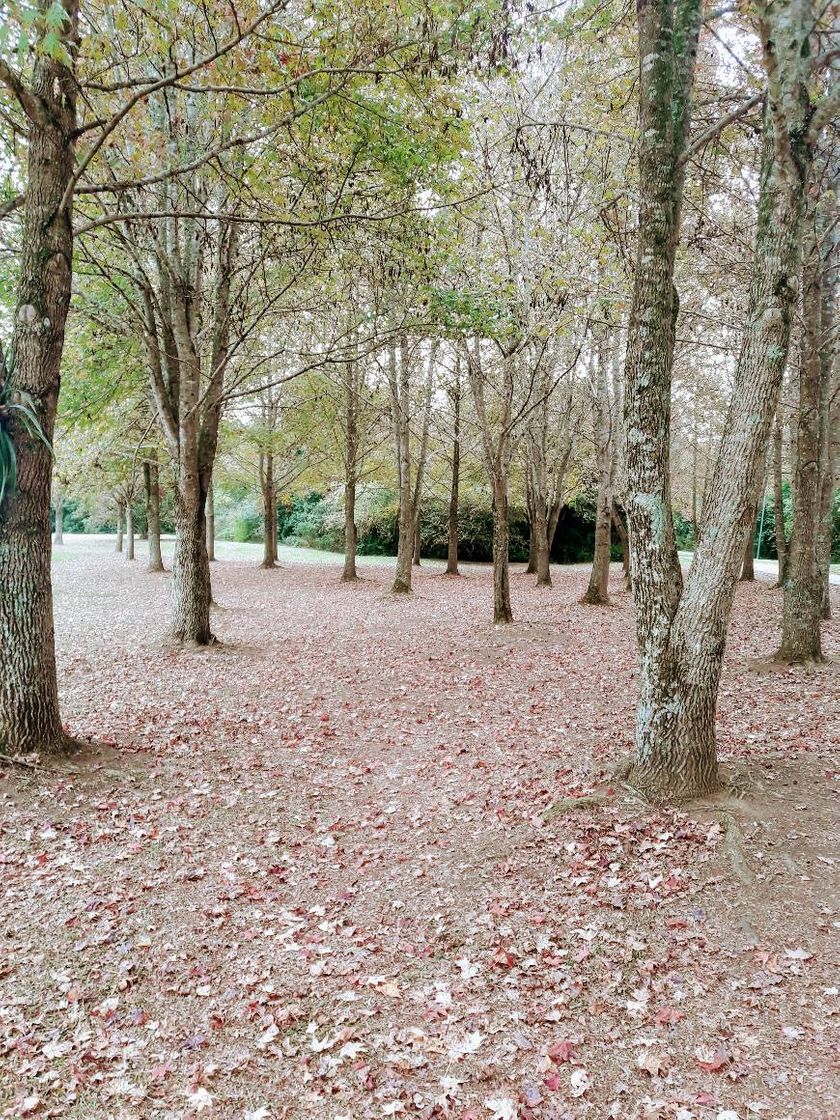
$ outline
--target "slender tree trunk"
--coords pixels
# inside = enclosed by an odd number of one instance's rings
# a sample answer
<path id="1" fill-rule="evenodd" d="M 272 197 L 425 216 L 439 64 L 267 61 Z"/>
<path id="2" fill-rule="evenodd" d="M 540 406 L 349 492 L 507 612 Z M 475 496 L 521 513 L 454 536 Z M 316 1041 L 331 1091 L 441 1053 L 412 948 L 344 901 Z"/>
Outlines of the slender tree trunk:
<path id="1" fill-rule="evenodd" d="M 345 540 L 344 563 L 342 578 L 345 582 L 351 582 L 358 579 L 356 562 L 358 542 L 358 535 L 355 520 L 356 492 L 356 481 L 351 476 L 346 483 L 344 493 Z"/>
<path id="2" fill-rule="evenodd" d="M 135 561 L 135 535 L 133 511 L 133 503 L 129 500 L 126 505 L 126 541 L 125 560 L 130 561 Z"/>
<path id="3" fill-rule="evenodd" d="M 817 556 L 822 602 L 822 619 L 831 619 L 830 571 L 833 521 L 832 510 L 840 453 L 840 373 L 837 308 L 840 291 L 840 231 L 837 220 L 837 199 L 840 192 L 840 170 L 835 153 L 832 168 L 831 190 L 825 192 L 817 208 L 817 225 L 821 254 L 822 331 L 820 351 L 821 369 L 821 467 L 820 516 L 817 546 Z M 837 82 L 840 62 L 834 60 L 832 74 Z"/>
<path id="4" fill-rule="evenodd" d="M 53 543 L 58 546 L 64 545 L 63 530 L 64 496 L 63 488 L 60 485 L 56 487 L 55 508 L 55 530 Z"/>
<path id="5" fill-rule="evenodd" d="M 536 505 L 533 482 L 531 464 L 527 465 L 525 491 L 529 531 L 529 540 L 528 559 L 525 571 L 526 576 L 536 574 L 537 570 L 537 548 Z"/>
<path id="6" fill-rule="evenodd" d="M 802 308 L 803 328 L 800 347 L 798 419 L 793 485 L 794 519 L 783 587 L 783 612 L 781 645 L 775 659 L 785 663 L 822 661 L 820 622 L 823 611 L 822 588 L 817 555 L 821 508 L 821 424 L 822 366 L 820 353 L 822 340 L 822 302 L 819 248 L 811 238 L 802 272 L 803 280 Z"/>
<path id="7" fill-rule="evenodd" d="M 777 586 L 783 586 L 786 561 L 787 544 L 785 535 L 783 489 L 783 430 L 780 404 L 774 424 L 773 437 L 773 484 L 775 540 L 778 564 L 778 577 Z"/>
<path id="8" fill-rule="evenodd" d="M 414 513 L 414 536 L 413 559 L 413 565 L 419 567 L 421 563 L 421 503 L 418 499 Z"/>
<path id="9" fill-rule="evenodd" d="M 144 461 L 144 472 L 146 487 L 149 558 L 148 569 L 153 572 L 160 572 L 164 570 L 161 546 L 159 470 L 156 458 Z"/>
<path id="10" fill-rule="evenodd" d="M 593 404 L 594 428 L 598 477 L 594 554 L 589 583 L 581 602 L 591 604 L 609 604 L 609 570 L 611 555 L 611 529 L 613 498 L 612 485 L 614 467 L 613 452 L 611 405 L 609 397 L 608 366 L 608 354 L 605 337 L 600 337 L 598 341 L 597 364 L 597 376 Z"/>
<path id="11" fill-rule="evenodd" d="M 676 6 L 675 27 L 670 26 L 670 10 L 647 4 L 639 7 L 641 112 L 639 241 L 628 351 L 626 416 L 631 561 L 641 668 L 635 758 L 629 777 L 653 801 L 681 800 L 704 794 L 718 787 L 715 714 L 726 633 L 746 533 L 757 499 L 771 422 L 786 361 L 799 264 L 801 219 L 810 162 L 807 42 L 814 12 L 789 0 L 763 10 L 762 18 L 774 24 L 761 32 L 779 80 L 770 90 L 763 139 L 757 228 L 747 315 L 731 400 L 703 514 L 703 532 L 684 590 L 674 538 L 669 477 L 670 397 L 676 303 L 673 281 L 673 254 L 678 238 L 685 130 L 699 6 L 687 2 Z"/>
<path id="12" fill-rule="evenodd" d="M 535 494 L 533 528 L 533 544 L 536 552 L 535 561 L 536 587 L 551 587 L 549 531 L 547 511 L 543 499 Z"/>
<path id="13" fill-rule="evenodd" d="M 52 441 L 67 312 L 70 301 L 73 251 L 72 210 L 60 204 L 73 176 L 77 88 L 73 68 L 44 50 L 35 56 L 29 108 L 26 196 L 13 333 L 14 370 L 11 376 L 13 387 L 31 395 L 44 436 Z M 57 753 L 70 743 L 61 725 L 57 688 L 51 576 L 50 492 L 53 462 L 50 451 L 15 418 L 6 423 L 17 457 L 17 489 L 5 497 L 0 512 L 0 753 L 10 755 L 32 752 Z M 78 6 L 67 0 L 65 10 L 73 28 L 67 44 L 75 54 Z"/>
<path id="14" fill-rule="evenodd" d="M 631 590 L 630 543 L 626 525 L 623 517 L 614 502 L 612 508 L 612 519 L 621 543 L 622 553 L 622 562 L 623 574 L 627 590 Z"/>
<path id="15" fill-rule="evenodd" d="M 215 525 L 214 492 L 212 477 L 211 477 L 206 500 L 206 545 L 208 561 L 215 561 Z"/>
<path id="16" fill-rule="evenodd" d="M 513 619 L 510 595 L 509 562 L 509 512 L 507 478 L 502 476 L 493 481 L 494 503 L 493 508 L 493 566 L 494 588 L 494 624 L 512 623 Z"/>
<path id="17" fill-rule="evenodd" d="M 358 580 L 357 563 L 358 534 L 355 518 L 357 483 L 357 473 L 359 469 L 359 394 L 363 383 L 354 364 L 351 364 L 344 370 L 345 439 L 344 538 L 344 562 L 342 576 L 343 581 L 352 582 Z"/>
<path id="18" fill-rule="evenodd" d="M 755 521 L 755 512 L 750 521 L 744 548 L 740 580 L 749 582 L 755 580 L 754 557 Z"/>
<path id="19" fill-rule="evenodd" d="M 273 453 L 267 450 L 261 457 L 260 483 L 263 502 L 263 559 L 260 567 L 270 569 L 276 567 L 277 557 L 277 527 L 276 500 Z"/>
<path id="20" fill-rule="evenodd" d="M 453 395 L 454 421 L 452 468 L 448 520 L 448 538 L 447 575 L 459 575 L 459 561 L 458 557 L 459 541 L 459 496 L 460 474 L 460 444 L 461 440 L 460 423 L 461 394 L 460 373 L 460 353 L 456 357 L 456 383 Z"/>
<path id="21" fill-rule="evenodd" d="M 396 346 L 392 344 L 389 351 L 389 356 L 397 456 L 399 500 L 398 551 L 395 579 L 391 590 L 396 593 L 409 593 L 412 589 L 412 564 L 414 541 L 414 521 L 412 503 L 409 413 L 410 372 L 407 340 L 403 338 L 400 343 L 400 357 L 399 382 L 396 365 Z"/>
<path id="22" fill-rule="evenodd" d="M 115 551 L 122 554 L 124 545 L 124 535 L 125 505 L 121 500 L 117 506 L 117 531 Z"/>
<path id="23" fill-rule="evenodd" d="M 171 583 L 172 609 L 172 636 L 177 642 L 193 645 L 209 645 L 215 641 L 210 624 L 210 607 L 212 598 L 209 563 L 206 547 L 205 495 L 199 485 L 192 487 L 179 486 L 176 496 L 175 506 L 176 540 Z"/>

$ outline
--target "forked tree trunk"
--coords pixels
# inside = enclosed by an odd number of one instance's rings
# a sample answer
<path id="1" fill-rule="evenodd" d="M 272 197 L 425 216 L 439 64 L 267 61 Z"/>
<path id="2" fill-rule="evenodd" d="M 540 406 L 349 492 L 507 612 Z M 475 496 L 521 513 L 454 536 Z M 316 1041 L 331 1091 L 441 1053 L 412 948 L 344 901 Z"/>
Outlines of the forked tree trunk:
<path id="1" fill-rule="evenodd" d="M 149 554 L 148 570 L 154 572 L 160 572 L 164 570 L 161 546 L 159 471 L 156 459 L 144 461 L 144 472 L 147 501 L 148 544 Z"/>
<path id="2" fill-rule="evenodd" d="M 820 255 L 814 239 L 810 237 L 802 272 L 803 282 L 802 305 L 803 330 L 800 346 L 798 418 L 793 485 L 793 526 L 783 588 L 782 639 L 775 659 L 784 663 L 817 662 L 822 660 L 820 621 L 823 613 L 822 586 L 818 564 L 818 539 L 820 530 L 822 437 L 826 434 L 821 430 L 822 365 L 820 352 L 822 341 L 822 301 Z"/>
<path id="3" fill-rule="evenodd" d="M 64 497 L 63 489 L 59 485 L 56 489 L 55 506 L 55 530 L 53 543 L 60 546 L 64 544 L 63 531 Z"/>
<path id="4" fill-rule="evenodd" d="M 117 523 L 115 551 L 122 554 L 124 545 L 124 535 L 125 507 L 124 503 L 119 502 L 117 506 Z"/>
<path id="5" fill-rule="evenodd" d="M 669 474 L 670 397 L 676 305 L 672 266 L 678 237 L 684 145 L 700 5 L 678 2 L 673 28 L 670 7 L 639 6 L 641 111 L 639 236 L 628 353 L 626 415 L 631 562 L 641 666 L 635 759 L 629 777 L 652 801 L 683 800 L 713 791 L 719 784 L 715 738 L 715 713 L 726 634 L 747 528 L 751 522 L 763 474 L 762 465 L 787 354 L 799 263 L 801 221 L 810 161 L 807 43 L 813 12 L 788 0 L 762 12 L 774 25 L 761 33 L 780 82 L 770 90 L 763 138 L 757 228 L 747 314 L 731 400 L 703 514 L 703 532 L 684 590 L 673 535 Z"/>
<path id="6" fill-rule="evenodd" d="M 210 609 L 212 597 L 209 563 L 206 547 L 205 495 L 196 486 L 192 492 L 183 493 L 184 488 L 178 487 L 175 503 L 176 540 L 173 562 L 171 588 L 172 635 L 175 641 L 190 645 L 209 645 L 215 641 L 210 624 Z"/>
<path id="7" fill-rule="evenodd" d="M 24 110 L 29 116 L 26 193 L 13 330 L 13 387 L 31 395 L 46 440 L 52 440 L 60 380 L 60 369 L 72 276 L 73 238 L 70 206 L 60 206 L 73 176 L 77 86 L 72 68 L 45 50 L 34 55 L 31 90 L 23 92 Z M 17 457 L 17 489 L 5 497 L 0 513 L 0 754 L 57 753 L 70 743 L 61 725 L 57 689 L 51 575 L 50 493 L 53 462 L 49 449 L 14 418 L 7 425 Z M 75 57 L 78 7 L 74 0 L 65 0 L 64 8 L 71 24 L 66 46 Z"/>
<path id="8" fill-rule="evenodd" d="M 208 561 L 215 561 L 215 523 L 214 492 L 213 483 L 211 478 L 206 501 L 206 545 Z"/>
<path id="9" fill-rule="evenodd" d="M 785 535 L 783 489 L 783 433 L 781 411 L 781 404 L 774 423 L 773 438 L 773 489 L 774 511 L 774 528 L 778 567 L 778 575 L 777 586 L 783 586 L 786 561 L 787 544 Z"/>
<path id="10" fill-rule="evenodd" d="M 125 560 L 130 561 L 135 561 L 135 535 L 133 511 L 133 506 L 130 500 L 126 506 L 126 537 Z"/>

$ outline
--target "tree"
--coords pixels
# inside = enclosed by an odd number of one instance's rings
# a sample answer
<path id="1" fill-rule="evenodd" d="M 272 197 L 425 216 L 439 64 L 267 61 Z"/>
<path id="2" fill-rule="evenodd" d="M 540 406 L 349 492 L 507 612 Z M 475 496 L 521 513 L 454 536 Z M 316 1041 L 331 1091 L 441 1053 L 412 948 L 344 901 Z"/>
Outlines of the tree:
<path id="1" fill-rule="evenodd" d="M 700 542 L 684 587 L 675 545 L 668 469 L 671 375 L 678 303 L 673 278 L 690 116 L 691 94 L 700 12 L 693 0 L 643 5 L 639 11 L 640 88 L 640 223 L 628 347 L 626 400 L 628 500 L 632 550 L 631 557 L 641 675 L 632 781 L 653 800 L 684 799 L 713 790 L 719 785 L 714 720 L 727 623 L 745 541 L 760 484 L 763 459 L 787 353 L 799 262 L 800 228 L 813 145 L 813 116 L 808 87 L 812 66 L 808 45 L 815 15 L 810 6 L 784 2 L 761 7 L 759 23 L 768 82 L 757 220 L 748 309 L 725 428 L 703 511 Z"/>

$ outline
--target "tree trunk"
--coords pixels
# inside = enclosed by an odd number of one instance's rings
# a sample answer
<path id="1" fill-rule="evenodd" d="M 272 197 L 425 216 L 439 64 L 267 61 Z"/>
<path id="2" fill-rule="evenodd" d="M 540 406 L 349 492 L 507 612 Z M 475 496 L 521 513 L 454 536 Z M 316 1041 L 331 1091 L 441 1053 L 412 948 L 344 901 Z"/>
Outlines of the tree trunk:
<path id="1" fill-rule="evenodd" d="M 509 565 L 509 516 L 507 478 L 493 482 L 494 501 L 493 508 L 493 566 L 494 588 L 494 624 L 512 623 L 513 617 L 510 596 Z"/>
<path id="2" fill-rule="evenodd" d="M 626 525 L 623 517 L 614 502 L 612 508 L 612 520 L 618 534 L 622 550 L 622 562 L 623 574 L 627 590 L 631 589 L 630 547 L 629 538 Z"/>
<path id="3" fill-rule="evenodd" d="M 749 530 L 745 541 L 740 580 L 749 582 L 755 580 L 754 559 L 755 519 L 755 513 L 749 523 Z"/>
<path id="4" fill-rule="evenodd" d="M 212 476 L 208 489 L 206 503 L 206 545 L 208 561 L 215 561 L 215 526 L 214 493 Z"/>
<path id="5" fill-rule="evenodd" d="M 149 553 L 148 571 L 159 572 L 164 570 L 161 547 L 159 470 L 156 458 L 144 462 L 144 473 L 146 486 Z"/>
<path id="6" fill-rule="evenodd" d="M 56 487 L 55 508 L 55 530 L 53 544 L 60 546 L 64 544 L 63 531 L 64 495 L 63 489 L 60 485 Z"/>
<path id="7" fill-rule="evenodd" d="M 458 551 L 459 547 L 459 496 L 460 474 L 460 444 L 461 440 L 460 423 L 461 394 L 460 373 L 460 353 L 456 357 L 456 382 L 453 396 L 454 422 L 453 450 L 450 495 L 448 514 L 448 548 L 446 573 L 450 575 L 459 575 Z"/>
<path id="8" fill-rule="evenodd" d="M 777 586 L 783 586 L 786 561 L 787 544 L 785 534 L 783 492 L 783 428 L 780 404 L 775 421 L 773 435 L 773 484 L 775 540 L 778 564 L 778 575 Z"/>
<path id="9" fill-rule="evenodd" d="M 414 541 L 414 522 L 412 502 L 409 415 L 410 372 L 407 340 L 402 338 L 400 344 L 400 358 L 399 383 L 397 379 L 396 358 L 396 347 L 393 343 L 389 349 L 389 358 L 397 456 L 399 499 L 398 549 L 395 579 L 391 590 L 396 593 L 409 593 L 412 589 L 412 564 Z"/>
<path id="10" fill-rule="evenodd" d="M 133 510 L 133 504 L 129 500 L 126 505 L 126 543 L 125 560 L 130 561 L 135 561 L 135 536 Z"/>
<path id="11" fill-rule="evenodd" d="M 669 475 L 671 374 L 677 305 L 673 285 L 673 259 L 678 238 L 683 159 L 699 5 L 677 5 L 676 26 L 670 27 L 669 9 L 647 4 L 639 7 L 641 112 L 639 240 L 628 349 L 626 406 L 628 506 L 637 633 L 641 656 L 635 759 L 629 779 L 653 801 L 686 800 L 718 788 L 715 712 L 726 634 L 747 527 L 752 520 L 763 473 L 762 464 L 787 355 L 799 264 L 801 220 L 810 160 L 807 38 L 810 32 L 809 12 L 786 0 L 763 12 L 774 26 L 761 32 L 780 82 L 771 89 L 763 136 L 758 217 L 747 315 L 727 418 L 702 517 L 703 531 L 684 590 L 674 538 Z"/>
<path id="12" fill-rule="evenodd" d="M 533 482 L 532 463 L 527 463 L 525 477 L 525 493 L 529 532 L 529 538 L 528 559 L 525 571 L 525 575 L 534 575 L 537 571 L 537 540 L 536 517 L 536 505 Z"/>
<path id="13" fill-rule="evenodd" d="M 172 636 L 175 641 L 191 645 L 209 645 L 215 641 L 210 624 L 210 607 L 212 598 L 209 563 L 206 547 L 206 529 L 205 508 L 206 494 L 202 494 L 200 485 L 192 488 L 178 487 L 175 504 L 176 540 L 171 582 Z"/>
<path id="14" fill-rule="evenodd" d="M 349 479 L 345 485 L 344 498 L 345 537 L 344 564 L 342 578 L 345 582 L 351 582 L 358 579 L 356 563 L 358 540 L 357 527 L 355 521 L 356 489 L 355 479 Z"/>
<path id="15" fill-rule="evenodd" d="M 810 239 L 802 272 L 803 283 L 802 306 L 803 329 L 800 345 L 798 419 L 793 484 L 793 503 L 794 517 L 783 588 L 783 612 L 781 645 L 775 659 L 783 663 L 822 662 L 820 626 L 823 604 L 817 552 L 821 509 L 821 419 L 822 365 L 820 352 L 822 341 L 822 301 L 820 255 L 814 239 Z"/>
<path id="16" fill-rule="evenodd" d="M 124 544 L 124 530 L 125 508 L 124 502 L 120 501 L 117 506 L 117 532 L 115 550 L 118 553 L 122 553 Z"/>
<path id="17" fill-rule="evenodd" d="M 535 550 L 535 570 L 537 587 L 551 587 L 549 531 L 547 512 L 543 501 L 539 495 L 535 495 L 534 507 L 533 528 L 533 546 Z"/>
<path id="18" fill-rule="evenodd" d="M 358 580 L 357 563 L 358 534 L 355 519 L 357 480 L 359 466 L 359 416 L 360 392 L 363 382 L 363 376 L 359 378 L 357 366 L 351 363 L 345 369 L 343 378 L 345 413 L 345 441 L 344 538 L 344 560 L 342 581 L 351 582 Z"/>
<path id="19" fill-rule="evenodd" d="M 277 518 L 273 452 L 268 451 L 260 456 L 261 465 L 260 476 L 261 490 L 263 502 L 263 522 L 264 526 L 263 541 L 263 556 L 261 567 L 265 569 L 275 568 L 277 561 Z"/>
<path id="20" fill-rule="evenodd" d="M 60 367 L 71 288 L 73 245 L 71 209 L 60 205 L 73 176 L 77 86 L 72 68 L 45 50 L 35 55 L 31 91 L 27 95 L 29 116 L 27 181 L 13 335 L 13 387 L 31 395 L 45 439 L 52 440 L 60 380 Z M 0 507 L 0 753 L 14 755 L 37 751 L 47 754 L 60 751 L 70 743 L 61 725 L 57 688 L 51 576 L 50 494 L 53 462 L 50 451 L 15 418 L 6 425 L 14 444 L 17 462 L 17 486 Z M 67 49 L 75 53 L 78 6 L 71 0 L 64 5 L 71 24 Z"/>
<path id="21" fill-rule="evenodd" d="M 413 565 L 419 567 L 421 563 L 421 504 L 419 500 L 416 504 L 414 516 L 414 536 L 413 559 Z"/>
<path id="22" fill-rule="evenodd" d="M 612 492 L 613 460 L 611 411 L 607 373 L 607 350 L 605 339 L 600 337 L 597 355 L 597 378 L 593 405 L 598 485 L 597 497 L 594 554 L 589 583 L 581 602 L 587 604 L 609 604 L 609 570 L 611 555 L 611 529 L 613 498 Z"/>
<path id="23" fill-rule="evenodd" d="M 840 365 L 838 358 L 837 306 L 840 289 L 840 268 L 837 263 L 840 252 L 840 231 L 836 217 L 837 198 L 840 191 L 840 171 L 835 154 L 832 169 L 831 190 L 825 192 L 817 207 L 817 227 L 821 250 L 822 334 L 820 352 L 821 368 L 821 428 L 822 436 L 820 518 L 817 553 L 822 602 L 822 619 L 831 619 L 830 574 L 832 535 L 832 509 L 840 452 Z M 836 82 L 840 65 L 836 60 L 831 69 Z"/>

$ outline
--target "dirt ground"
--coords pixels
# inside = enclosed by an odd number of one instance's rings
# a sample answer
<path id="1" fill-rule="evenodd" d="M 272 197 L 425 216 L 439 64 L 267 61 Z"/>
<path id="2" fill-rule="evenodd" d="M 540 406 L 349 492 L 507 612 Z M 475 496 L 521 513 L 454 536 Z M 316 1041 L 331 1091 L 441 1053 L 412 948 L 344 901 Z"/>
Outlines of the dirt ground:
<path id="1" fill-rule="evenodd" d="M 69 731 L 99 745 L 38 772 L 0 767 L 0 1116 L 112 1120 L 452 1117 L 462 1120 L 707 1120 L 824 1120 L 839 1115 L 840 1084 L 832 1052 L 838 1041 L 836 815 L 840 625 L 826 624 L 825 647 L 835 660 L 816 670 L 769 670 L 759 662 L 777 645 L 781 597 L 766 581 L 739 587 L 718 716 L 719 744 L 735 792 L 679 812 L 655 812 L 615 784 L 603 804 L 565 802 L 601 787 L 631 744 L 636 671 L 630 600 L 614 572 L 612 608 L 583 607 L 585 569 L 554 569 L 555 588 L 537 591 L 519 571 L 513 576 L 514 626 L 493 628 L 487 570 L 450 580 L 425 563 L 411 598 L 389 596 L 390 567 L 370 566 L 358 586 L 343 586 L 333 565 L 293 564 L 265 573 L 251 559 L 222 559 L 213 566 L 218 649 L 183 653 L 164 646 L 168 579 L 122 561 L 103 542 L 67 544 L 54 565 L 62 708 Z"/>

